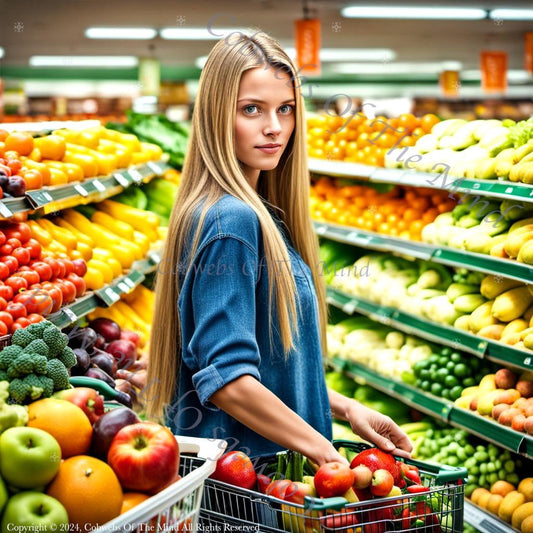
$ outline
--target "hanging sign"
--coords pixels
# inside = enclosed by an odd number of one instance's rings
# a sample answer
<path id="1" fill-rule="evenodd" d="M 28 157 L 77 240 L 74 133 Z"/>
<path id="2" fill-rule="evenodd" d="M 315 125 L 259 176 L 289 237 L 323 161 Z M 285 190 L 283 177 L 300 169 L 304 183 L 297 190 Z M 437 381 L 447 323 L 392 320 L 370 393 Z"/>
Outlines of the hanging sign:
<path id="1" fill-rule="evenodd" d="M 533 75 L 533 32 L 526 32 L 525 37 L 525 70 Z"/>
<path id="2" fill-rule="evenodd" d="M 481 51 L 481 79 L 483 92 L 488 93 L 505 93 L 507 86 L 507 72 L 508 56 L 506 52 L 498 51 Z"/>
<path id="3" fill-rule="evenodd" d="M 455 97 L 459 96 L 460 80 L 459 75 L 459 71 L 451 70 L 446 70 L 441 72 L 440 77 L 440 84 L 443 96 L 448 97 Z"/>
<path id="4" fill-rule="evenodd" d="M 307 75 L 316 76 L 320 75 L 321 70 L 320 63 L 321 33 L 321 23 L 319 19 L 303 19 L 295 21 L 295 37 L 296 59 L 299 73 Z"/>

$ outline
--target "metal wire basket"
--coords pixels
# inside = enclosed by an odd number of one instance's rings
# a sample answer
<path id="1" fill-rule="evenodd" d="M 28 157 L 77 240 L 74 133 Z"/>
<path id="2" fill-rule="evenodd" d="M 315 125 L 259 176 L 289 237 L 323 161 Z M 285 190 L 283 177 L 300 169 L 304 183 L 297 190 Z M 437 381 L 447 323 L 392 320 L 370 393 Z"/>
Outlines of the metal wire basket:
<path id="1" fill-rule="evenodd" d="M 430 533 L 459 533 L 463 531 L 464 485 L 467 473 L 465 469 L 431 464 L 413 460 L 404 461 L 418 467 L 422 482 L 428 488 L 425 492 L 350 503 L 344 498 L 306 498 L 303 505 L 292 503 L 254 491 L 243 489 L 212 479 L 206 481 L 200 516 L 200 527 L 205 531 L 253 531 L 303 533 L 325 532 L 382 533 L 388 531 Z M 368 445 L 346 441 L 335 441 L 336 448 L 348 448 L 356 452 L 362 451 Z M 276 457 L 265 458 L 265 462 L 274 462 Z"/>

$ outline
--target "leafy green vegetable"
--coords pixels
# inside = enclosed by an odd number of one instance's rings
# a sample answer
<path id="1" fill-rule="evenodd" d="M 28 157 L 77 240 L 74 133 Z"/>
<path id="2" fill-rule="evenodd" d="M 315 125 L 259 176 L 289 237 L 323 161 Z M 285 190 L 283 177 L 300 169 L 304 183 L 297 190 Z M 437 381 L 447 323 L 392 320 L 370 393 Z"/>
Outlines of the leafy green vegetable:
<path id="1" fill-rule="evenodd" d="M 510 128 L 510 138 L 513 143 L 513 147 L 517 148 L 523 145 L 533 138 L 533 116 L 528 119 L 520 122 Z"/>

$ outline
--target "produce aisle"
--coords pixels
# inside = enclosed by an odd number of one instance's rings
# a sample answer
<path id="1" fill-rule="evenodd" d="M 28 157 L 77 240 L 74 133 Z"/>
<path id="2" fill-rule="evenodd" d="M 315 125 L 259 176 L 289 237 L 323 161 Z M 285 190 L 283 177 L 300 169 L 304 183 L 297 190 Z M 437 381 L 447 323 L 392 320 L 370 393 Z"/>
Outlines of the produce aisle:
<path id="1" fill-rule="evenodd" d="M 533 121 L 463 120 L 456 119 L 441 121 L 431 114 L 418 119 L 410 114 L 391 119 L 352 116 L 343 121 L 340 117 L 318 116 L 308 121 L 312 211 L 317 235 L 321 238 L 321 263 L 328 288 L 328 303 L 337 310 L 328 331 L 330 385 L 406 423 L 404 427 L 415 444 L 414 457 L 466 467 L 469 474 L 465 492 L 469 500 L 465 508 L 465 521 L 484 532 L 518 530 L 523 514 L 532 512 L 527 505 L 513 516 L 513 512 L 530 498 L 533 451 L 532 398 L 533 294 L 531 290 L 533 187 L 530 172 L 533 149 Z M 398 401 L 428 416 L 410 423 L 408 409 L 400 409 Z M 335 426 L 339 436 L 348 436 L 352 431 L 339 424 Z"/>

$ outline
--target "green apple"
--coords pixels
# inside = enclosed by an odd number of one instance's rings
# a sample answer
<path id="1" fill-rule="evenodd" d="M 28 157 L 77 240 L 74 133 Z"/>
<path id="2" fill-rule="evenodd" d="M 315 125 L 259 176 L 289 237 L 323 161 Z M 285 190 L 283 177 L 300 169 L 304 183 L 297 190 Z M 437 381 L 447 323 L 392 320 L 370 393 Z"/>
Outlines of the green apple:
<path id="1" fill-rule="evenodd" d="M 55 532 L 68 531 L 69 523 L 67 511 L 59 501 L 48 495 L 39 492 L 28 491 L 17 494 L 11 497 L 7 503 L 2 519 L 1 526 L 2 533 L 21 531 Z"/>
<path id="2" fill-rule="evenodd" d="M 2 478 L 0 476 L 0 517 L 3 509 L 9 497 L 9 494 L 5 484 Z"/>
<path id="3" fill-rule="evenodd" d="M 51 481 L 58 472 L 61 459 L 61 449 L 56 439 L 48 433 L 38 428 L 26 427 L 11 427 L 0 435 L 0 473 L 8 484 L 18 488 L 31 489 L 45 485 Z"/>

